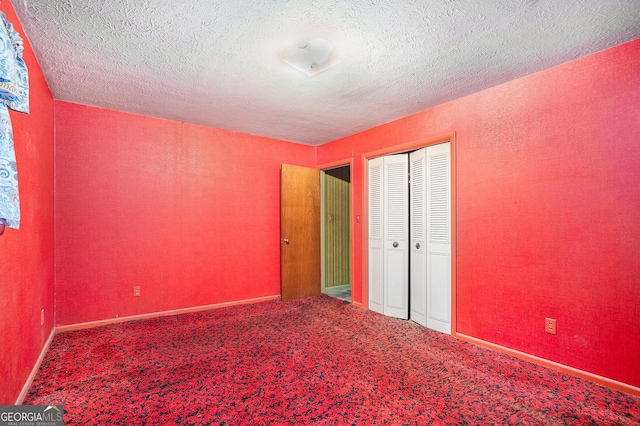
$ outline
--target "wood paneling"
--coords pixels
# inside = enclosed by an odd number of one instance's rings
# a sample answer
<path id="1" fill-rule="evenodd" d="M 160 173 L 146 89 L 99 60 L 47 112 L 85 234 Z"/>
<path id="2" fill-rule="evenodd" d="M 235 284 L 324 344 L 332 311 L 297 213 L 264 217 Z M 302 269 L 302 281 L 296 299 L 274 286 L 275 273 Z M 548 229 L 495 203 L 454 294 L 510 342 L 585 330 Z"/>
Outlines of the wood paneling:
<path id="1" fill-rule="evenodd" d="M 348 181 L 349 167 L 343 167 L 325 172 L 323 185 L 325 208 L 324 228 L 325 254 L 324 270 L 325 288 L 330 288 L 350 284 L 351 271 L 350 266 L 350 185 Z M 335 171 L 343 171 L 336 175 Z M 332 177 L 328 172 L 334 172 Z"/>

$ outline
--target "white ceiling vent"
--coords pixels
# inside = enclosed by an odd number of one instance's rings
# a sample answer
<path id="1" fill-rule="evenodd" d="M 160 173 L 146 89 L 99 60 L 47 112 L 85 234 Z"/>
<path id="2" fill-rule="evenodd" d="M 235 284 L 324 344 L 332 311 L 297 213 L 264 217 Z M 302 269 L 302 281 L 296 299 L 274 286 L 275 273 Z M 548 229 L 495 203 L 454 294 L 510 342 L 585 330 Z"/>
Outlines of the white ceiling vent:
<path id="1" fill-rule="evenodd" d="M 285 54 L 283 61 L 299 71 L 311 76 L 323 71 L 341 62 L 332 56 L 334 49 L 333 43 L 325 38 L 318 37 L 306 39 L 306 40 L 290 48 Z"/>

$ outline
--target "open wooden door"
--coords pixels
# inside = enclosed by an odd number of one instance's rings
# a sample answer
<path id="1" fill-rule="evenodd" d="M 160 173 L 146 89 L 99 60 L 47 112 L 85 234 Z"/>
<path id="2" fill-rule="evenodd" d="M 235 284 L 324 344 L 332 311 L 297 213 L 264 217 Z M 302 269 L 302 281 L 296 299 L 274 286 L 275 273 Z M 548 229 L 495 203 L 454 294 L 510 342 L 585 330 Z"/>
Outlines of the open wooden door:
<path id="1" fill-rule="evenodd" d="M 284 164 L 281 170 L 281 300 L 286 301 L 313 295 L 320 294 L 321 290 L 321 254 L 320 189 L 320 170 Z"/>

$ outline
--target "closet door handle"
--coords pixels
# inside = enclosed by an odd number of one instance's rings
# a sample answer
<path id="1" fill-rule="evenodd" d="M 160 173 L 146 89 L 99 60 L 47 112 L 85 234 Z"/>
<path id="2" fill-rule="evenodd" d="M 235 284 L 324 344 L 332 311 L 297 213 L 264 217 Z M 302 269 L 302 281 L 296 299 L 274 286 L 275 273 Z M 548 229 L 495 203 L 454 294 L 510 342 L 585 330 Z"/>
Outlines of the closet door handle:
<path id="1" fill-rule="evenodd" d="M 415 247 L 417 248 L 415 249 L 420 249 L 421 245 L 420 247 L 420 243 L 416 243 Z"/>
<path id="2" fill-rule="evenodd" d="M 289 244 L 289 239 L 285 238 L 283 238 L 282 241 L 283 243 L 288 244 Z"/>
<path id="3" fill-rule="evenodd" d="M 399 244 L 398 242 L 393 242 L 393 244 L 392 244 L 394 248 L 396 248 L 400 245 Z"/>

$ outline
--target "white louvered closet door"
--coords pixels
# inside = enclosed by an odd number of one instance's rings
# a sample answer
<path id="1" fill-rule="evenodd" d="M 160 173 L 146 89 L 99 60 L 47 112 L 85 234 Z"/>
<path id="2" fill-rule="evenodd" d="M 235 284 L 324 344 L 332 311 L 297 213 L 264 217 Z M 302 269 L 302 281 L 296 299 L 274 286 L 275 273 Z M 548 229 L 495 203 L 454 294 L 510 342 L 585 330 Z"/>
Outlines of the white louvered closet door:
<path id="1" fill-rule="evenodd" d="M 383 196 L 383 156 L 369 161 L 368 166 L 368 200 L 369 224 L 368 228 L 369 242 L 368 273 L 369 291 L 369 309 L 379 313 L 383 313 L 383 285 L 384 281 L 383 270 L 383 207 L 384 203 Z"/>
<path id="2" fill-rule="evenodd" d="M 383 313 L 388 316 L 404 319 L 409 319 L 409 269 L 408 232 L 409 218 L 408 181 L 408 154 L 403 154 L 384 156 L 383 167 L 383 225 L 384 236 L 383 270 L 384 306 Z"/>
<path id="3" fill-rule="evenodd" d="M 427 198 L 426 219 L 427 241 L 427 295 L 427 327 L 447 334 L 451 334 L 451 230 L 450 143 L 426 147 L 426 170 Z"/>
<path id="4" fill-rule="evenodd" d="M 426 327 L 427 323 L 427 242 L 426 236 L 427 232 L 426 220 L 427 216 L 426 148 L 421 149 L 410 153 L 410 228 L 410 319 L 415 322 Z"/>

